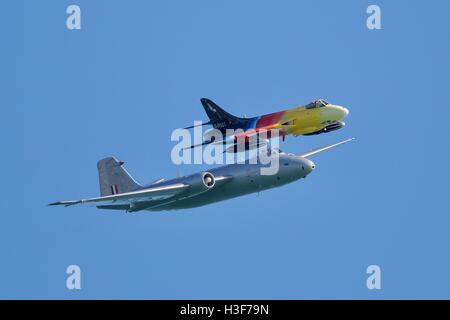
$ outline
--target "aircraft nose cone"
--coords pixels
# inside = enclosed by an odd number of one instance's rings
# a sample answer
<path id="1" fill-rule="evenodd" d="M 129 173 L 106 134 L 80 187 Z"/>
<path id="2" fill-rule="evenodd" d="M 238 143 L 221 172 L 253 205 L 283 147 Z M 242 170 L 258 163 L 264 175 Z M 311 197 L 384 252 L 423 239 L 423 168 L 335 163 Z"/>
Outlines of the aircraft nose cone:
<path id="1" fill-rule="evenodd" d="M 348 109 L 344 107 L 342 107 L 343 113 L 344 113 L 344 117 L 346 117 L 349 113 L 349 109 Z"/>
<path id="2" fill-rule="evenodd" d="M 335 105 L 329 105 L 321 111 L 321 121 L 324 122 L 333 122 L 340 121 L 346 117 L 349 113 L 348 109 L 341 106 Z"/>
<path id="3" fill-rule="evenodd" d="M 347 108 L 340 106 L 336 106 L 335 105 L 336 109 L 337 116 L 341 119 L 345 118 L 349 113 L 349 110 Z"/>
<path id="4" fill-rule="evenodd" d="M 307 174 L 311 173 L 315 168 L 315 163 L 313 161 L 304 158 L 303 160 L 302 169 L 307 172 L 305 173 Z"/>
<path id="5" fill-rule="evenodd" d="M 315 165 L 314 162 L 310 161 L 309 162 L 309 171 L 311 172 L 315 169 Z"/>

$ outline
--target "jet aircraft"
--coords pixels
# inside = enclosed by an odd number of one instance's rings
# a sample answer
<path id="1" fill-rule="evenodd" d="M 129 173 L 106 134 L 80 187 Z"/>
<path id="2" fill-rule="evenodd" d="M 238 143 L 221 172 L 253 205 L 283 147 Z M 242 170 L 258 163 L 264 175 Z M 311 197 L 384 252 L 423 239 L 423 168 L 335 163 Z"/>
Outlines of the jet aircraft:
<path id="1" fill-rule="evenodd" d="M 316 164 L 308 158 L 314 155 L 353 140 L 353 138 L 312 150 L 298 155 L 283 152 L 272 149 L 267 149 L 260 152 L 274 152 L 278 153 L 279 169 L 275 175 L 261 175 L 260 169 L 264 165 L 259 162 L 255 163 L 235 164 L 227 165 L 166 181 L 162 179 L 145 186 L 139 185 L 128 173 L 123 166 L 123 162 L 111 157 L 100 160 L 97 164 L 98 168 L 100 188 L 100 197 L 68 201 L 61 201 L 48 204 L 69 206 L 79 204 L 89 204 L 94 205 L 101 209 L 123 210 L 127 212 L 135 212 L 143 210 L 152 211 L 183 209 L 197 207 L 284 185 L 305 177 L 314 170 Z"/>
<path id="2" fill-rule="evenodd" d="M 210 121 L 200 125 L 212 125 L 214 129 L 219 130 L 224 138 L 218 140 L 213 136 L 209 138 L 206 134 L 204 143 L 191 146 L 190 148 L 198 147 L 203 145 L 223 143 L 228 145 L 226 152 L 237 152 L 240 150 L 248 150 L 261 147 L 268 143 L 267 139 L 271 138 L 269 130 L 278 129 L 278 135 L 284 140 L 287 135 L 315 135 L 329 132 L 343 128 L 346 124 L 342 121 L 349 113 L 348 109 L 338 105 L 334 105 L 322 99 L 316 100 L 304 106 L 300 106 L 295 108 L 255 117 L 247 118 L 243 118 L 232 115 L 221 108 L 211 100 L 203 98 L 201 102 Z M 241 130 L 230 136 L 226 129 Z M 264 139 L 258 139 L 259 133 L 264 131 L 267 135 Z M 184 129 L 194 128 L 196 126 L 191 126 Z"/>

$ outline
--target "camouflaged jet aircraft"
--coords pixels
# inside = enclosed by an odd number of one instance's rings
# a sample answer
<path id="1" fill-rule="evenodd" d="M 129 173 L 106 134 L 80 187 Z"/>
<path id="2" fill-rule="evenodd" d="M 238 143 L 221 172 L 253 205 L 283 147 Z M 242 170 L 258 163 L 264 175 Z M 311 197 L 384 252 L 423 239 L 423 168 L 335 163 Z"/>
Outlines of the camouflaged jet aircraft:
<path id="1" fill-rule="evenodd" d="M 263 152 L 275 153 L 278 157 L 279 165 L 277 173 L 272 175 L 261 175 L 261 168 L 265 165 L 260 162 L 254 163 L 232 164 L 169 180 L 162 179 L 145 186 L 141 185 L 134 180 L 123 167 L 123 162 L 111 157 L 100 160 L 97 164 L 98 168 L 100 187 L 100 197 L 68 201 L 61 201 L 48 204 L 53 206 L 58 205 L 69 206 L 79 204 L 89 204 L 94 205 L 101 209 L 123 210 L 127 212 L 135 212 L 143 210 L 152 211 L 183 209 L 197 207 L 216 202 L 281 186 L 305 177 L 314 170 L 315 164 L 309 158 L 314 155 L 353 140 L 353 138 L 316 149 L 297 155 L 272 149 L 268 149 Z"/>

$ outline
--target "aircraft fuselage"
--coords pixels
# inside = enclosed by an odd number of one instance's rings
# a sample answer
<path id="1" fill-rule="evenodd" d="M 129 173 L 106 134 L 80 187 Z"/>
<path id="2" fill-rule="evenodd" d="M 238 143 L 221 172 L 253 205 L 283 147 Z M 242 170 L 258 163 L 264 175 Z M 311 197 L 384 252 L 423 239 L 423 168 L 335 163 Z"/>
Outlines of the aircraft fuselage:
<path id="1" fill-rule="evenodd" d="M 184 199 L 179 199 L 172 202 L 162 201 L 159 203 L 152 202 L 150 207 L 143 209 L 151 211 L 172 210 L 197 207 L 249 194 L 254 193 L 284 185 L 305 177 L 314 169 L 315 165 L 311 160 L 290 154 L 283 153 L 279 155 L 279 168 L 277 174 L 271 175 L 261 175 L 260 170 L 263 165 L 259 164 L 236 164 L 228 165 L 212 169 L 207 171 L 216 176 L 226 176 L 230 177 L 229 181 L 215 186 L 208 190 L 191 197 Z M 198 173 L 187 176 L 173 179 L 162 182 L 156 185 L 150 185 L 151 187 L 169 185 L 176 183 L 185 183 L 189 184 L 198 178 Z"/>

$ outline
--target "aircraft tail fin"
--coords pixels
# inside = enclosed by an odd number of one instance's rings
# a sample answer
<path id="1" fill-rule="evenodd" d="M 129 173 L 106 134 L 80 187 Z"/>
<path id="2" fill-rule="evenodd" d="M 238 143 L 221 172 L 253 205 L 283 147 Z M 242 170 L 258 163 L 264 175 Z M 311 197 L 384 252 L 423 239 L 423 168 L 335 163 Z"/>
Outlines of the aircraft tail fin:
<path id="1" fill-rule="evenodd" d="M 105 196 L 118 194 L 131 191 L 136 190 L 143 187 L 135 181 L 123 167 L 124 162 L 120 161 L 113 157 L 108 157 L 101 160 L 97 163 L 98 172 L 99 176 L 100 192 L 101 196 Z"/>
<path id="2" fill-rule="evenodd" d="M 201 102 L 210 120 L 210 124 L 212 124 L 214 128 L 219 129 L 226 127 L 233 127 L 233 124 L 241 123 L 245 119 L 234 116 L 224 110 L 212 101 L 202 97 Z"/>

